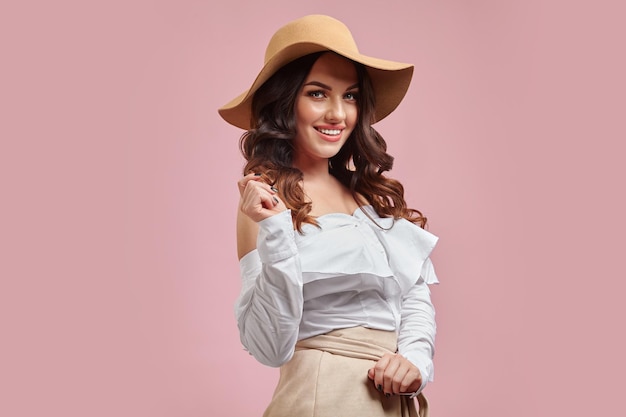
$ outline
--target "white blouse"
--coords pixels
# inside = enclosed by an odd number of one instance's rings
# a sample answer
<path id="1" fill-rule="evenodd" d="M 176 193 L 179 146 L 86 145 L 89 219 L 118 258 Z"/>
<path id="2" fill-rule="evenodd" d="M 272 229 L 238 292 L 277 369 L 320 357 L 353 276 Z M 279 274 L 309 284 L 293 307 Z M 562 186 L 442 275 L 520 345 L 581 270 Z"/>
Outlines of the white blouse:
<path id="1" fill-rule="evenodd" d="M 398 332 L 398 352 L 419 368 L 423 379 L 422 389 L 433 377 L 434 340 L 436 331 L 435 314 L 427 284 L 437 284 L 438 280 L 429 257 L 437 242 L 437 237 L 405 219 L 380 218 L 371 206 L 365 206 L 356 210 L 354 214 L 332 213 L 316 218 L 321 228 L 308 224 L 303 224 L 303 235 L 294 230 L 289 209 L 259 222 L 260 229 L 256 249 L 245 255 L 240 262 L 242 289 L 234 307 L 243 345 L 261 363 L 271 366 L 280 366 L 291 358 L 297 341 L 337 329 L 358 326 Z M 363 211 L 367 212 L 375 222 L 368 218 Z"/>

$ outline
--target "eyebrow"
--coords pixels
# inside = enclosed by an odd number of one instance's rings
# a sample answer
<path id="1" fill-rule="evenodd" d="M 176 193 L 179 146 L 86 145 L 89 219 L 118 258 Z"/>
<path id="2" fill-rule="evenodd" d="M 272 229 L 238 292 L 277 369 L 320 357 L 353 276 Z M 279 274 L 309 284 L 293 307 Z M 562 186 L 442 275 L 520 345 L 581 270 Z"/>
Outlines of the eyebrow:
<path id="1" fill-rule="evenodd" d="M 329 86 L 323 83 L 316 81 L 311 81 L 303 85 L 306 86 L 312 85 L 320 87 L 327 90 L 332 91 L 332 88 Z M 348 87 L 346 90 L 347 91 L 351 90 L 355 88 L 358 88 L 358 83 L 357 83 Z"/>

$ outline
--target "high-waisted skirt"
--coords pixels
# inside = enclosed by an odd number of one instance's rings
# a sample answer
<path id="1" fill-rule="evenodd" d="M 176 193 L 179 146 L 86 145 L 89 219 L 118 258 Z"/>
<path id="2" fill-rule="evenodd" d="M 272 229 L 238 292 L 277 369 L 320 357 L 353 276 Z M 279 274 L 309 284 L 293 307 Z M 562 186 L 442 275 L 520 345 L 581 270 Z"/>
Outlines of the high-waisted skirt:
<path id="1" fill-rule="evenodd" d="M 416 401 L 407 396 L 395 395 L 387 397 L 376 389 L 373 383 L 366 374 L 385 353 L 395 353 L 397 348 L 397 337 L 395 332 L 369 329 L 362 327 L 354 327 L 335 331 L 299 341 L 296 346 L 293 358 L 280 368 L 280 377 L 271 402 L 263 416 L 270 417 L 426 417 L 428 413 L 428 404 L 425 396 L 420 393 Z"/>

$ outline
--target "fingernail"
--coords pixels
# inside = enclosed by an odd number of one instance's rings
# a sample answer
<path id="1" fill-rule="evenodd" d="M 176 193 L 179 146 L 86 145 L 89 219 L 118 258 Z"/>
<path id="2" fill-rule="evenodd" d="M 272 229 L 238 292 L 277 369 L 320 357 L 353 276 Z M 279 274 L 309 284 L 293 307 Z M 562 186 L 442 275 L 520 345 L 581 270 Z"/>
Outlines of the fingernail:
<path id="1" fill-rule="evenodd" d="M 274 186 L 272 186 L 270 187 L 273 192 L 278 192 L 278 188 L 277 190 Z"/>
<path id="2" fill-rule="evenodd" d="M 279 203 L 278 199 L 276 197 L 272 197 L 275 204 L 275 205 Z"/>
<path id="3" fill-rule="evenodd" d="M 254 176 L 260 176 L 263 174 L 259 173 L 255 173 Z"/>
<path id="4" fill-rule="evenodd" d="M 383 385 L 379 384 L 377 386 L 378 391 L 382 391 L 382 386 Z"/>
<path id="5" fill-rule="evenodd" d="M 389 398 L 390 396 L 390 394 L 389 393 L 385 393 L 385 397 Z"/>

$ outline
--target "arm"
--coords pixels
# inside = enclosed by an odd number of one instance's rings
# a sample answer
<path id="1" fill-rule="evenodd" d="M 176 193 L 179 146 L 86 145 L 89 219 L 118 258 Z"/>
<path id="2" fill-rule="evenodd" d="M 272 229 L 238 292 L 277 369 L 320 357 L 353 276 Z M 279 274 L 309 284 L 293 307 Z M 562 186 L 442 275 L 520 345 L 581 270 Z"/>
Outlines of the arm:
<path id="1" fill-rule="evenodd" d="M 282 202 L 267 198 L 267 193 L 274 197 L 273 191 L 264 184 L 254 181 L 254 177 L 247 176 L 239 183 L 242 193 L 241 210 L 238 217 L 237 226 L 238 247 L 242 284 L 241 292 L 236 302 L 235 309 L 242 345 L 260 362 L 269 366 L 280 366 L 291 358 L 297 338 L 302 311 L 302 276 L 290 212 L 285 209 Z M 249 182 L 253 184 L 242 186 L 241 182 Z"/>
<path id="2" fill-rule="evenodd" d="M 428 285 L 421 277 L 403 298 L 402 305 L 401 321 L 398 342 L 398 352 L 419 369 L 421 376 L 421 386 L 417 392 L 423 390 L 427 383 L 433 380 L 434 371 L 433 362 L 435 336 L 436 332 L 435 311 L 430 298 L 430 291 Z"/>
<path id="3" fill-rule="evenodd" d="M 368 371 L 368 375 L 378 389 L 386 395 L 397 394 L 409 394 L 416 395 L 420 393 L 433 376 L 433 366 L 432 361 L 434 350 L 435 324 L 434 319 L 434 310 L 430 298 L 430 293 L 427 285 L 421 277 L 403 298 L 402 303 L 401 321 L 398 339 L 398 354 L 386 354 Z"/>

